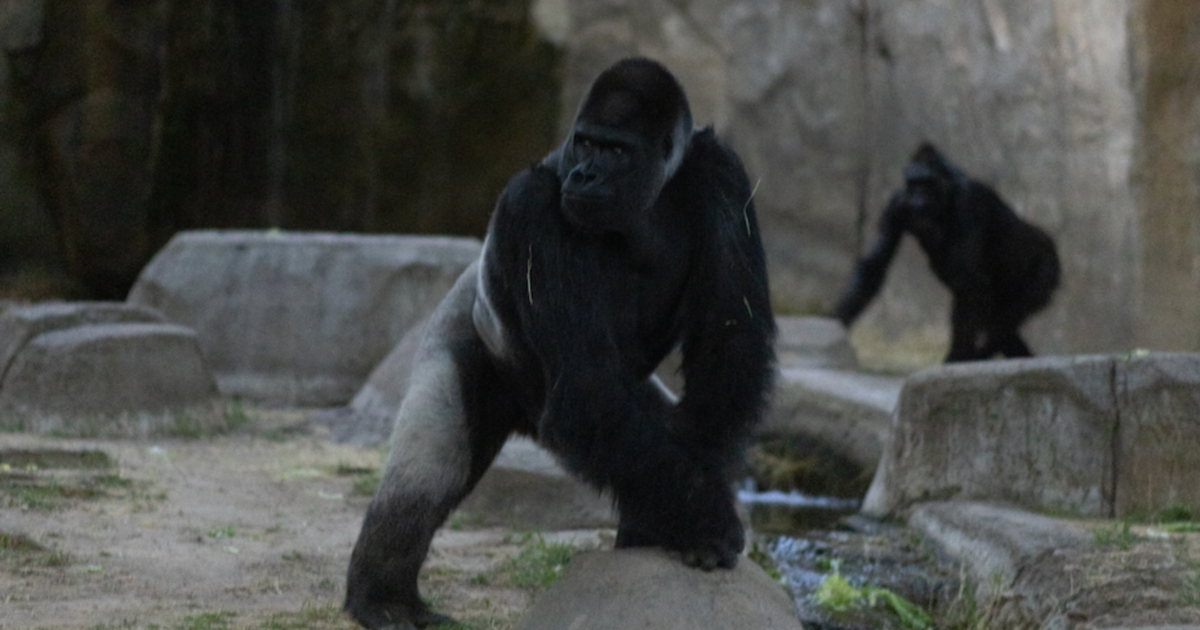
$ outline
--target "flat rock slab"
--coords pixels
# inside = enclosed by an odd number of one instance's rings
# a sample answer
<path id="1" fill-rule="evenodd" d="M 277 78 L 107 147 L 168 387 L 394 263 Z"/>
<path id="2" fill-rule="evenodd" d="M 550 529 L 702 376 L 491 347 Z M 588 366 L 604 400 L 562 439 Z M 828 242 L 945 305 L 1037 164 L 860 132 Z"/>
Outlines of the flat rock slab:
<path id="1" fill-rule="evenodd" d="M 930 368 L 908 378 L 901 393 L 892 436 L 862 509 L 870 516 L 885 516 L 916 502 L 951 499 L 1006 502 L 1032 509 L 1105 517 L 1154 512 L 1173 505 L 1200 511 L 1200 458 L 1195 457 L 1196 444 L 1200 444 L 1200 353 L 1158 353 L 1137 355 L 1094 355 L 967 363 Z"/>
<path id="2" fill-rule="evenodd" d="M 908 520 L 908 525 L 919 532 L 962 565 L 970 574 L 981 598 L 999 595 L 1013 584 L 1018 572 L 1033 559 L 1045 554 L 1072 547 L 1092 544 L 1094 536 L 1080 526 L 1061 520 L 1016 509 L 976 502 L 933 502 L 915 506 Z"/>
<path id="3" fill-rule="evenodd" d="M 899 378 L 869 375 L 846 371 L 811 367 L 784 367 L 779 372 L 772 403 L 759 432 L 767 434 L 802 434 L 816 439 L 869 473 L 879 464 L 885 444 L 889 441 L 892 428 L 891 417 L 898 400 L 903 381 Z"/>
<path id="4" fill-rule="evenodd" d="M 517 623 L 516 630 L 627 630 L 637 628 L 692 630 L 699 628 L 714 630 L 801 629 L 794 605 L 780 584 L 772 580 L 755 563 L 743 558 L 735 569 L 706 572 L 689 567 L 661 551 L 645 549 L 585 552 L 571 560 L 561 580 L 544 593 Z"/>
<path id="5" fill-rule="evenodd" d="M 331 406 L 348 403 L 370 373 L 413 325 L 432 311 L 463 270 L 478 257 L 481 246 L 477 239 L 415 236 L 379 236 L 263 231 L 196 231 L 177 234 L 145 268 L 129 294 L 129 302 L 159 308 L 171 321 L 193 327 L 222 393 L 251 400 L 296 405 Z"/>
<path id="6" fill-rule="evenodd" d="M 0 425 L 8 429 L 75 434 L 152 434 L 175 420 L 169 412 L 208 407 L 217 400 L 216 384 L 204 365 L 194 331 L 182 326 L 158 323 L 114 323 L 87 325 L 42 333 L 25 343 L 5 371 L 0 386 Z"/>

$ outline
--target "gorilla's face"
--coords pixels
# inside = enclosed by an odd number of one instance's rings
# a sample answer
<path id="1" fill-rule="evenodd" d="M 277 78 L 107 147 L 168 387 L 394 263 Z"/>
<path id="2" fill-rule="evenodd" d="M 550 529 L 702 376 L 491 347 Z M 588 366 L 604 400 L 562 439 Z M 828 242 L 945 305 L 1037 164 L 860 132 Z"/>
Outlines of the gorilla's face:
<path id="1" fill-rule="evenodd" d="M 948 186 L 949 182 L 936 177 L 910 179 L 907 183 L 905 193 L 905 202 L 910 209 L 907 229 L 927 248 L 940 248 L 950 227 L 951 193 Z"/>
<path id="2" fill-rule="evenodd" d="M 562 210 L 569 221 L 582 228 L 602 232 L 627 232 L 646 216 L 661 191 L 668 176 L 665 167 L 670 141 L 656 141 L 629 130 L 581 121 L 576 125 L 563 150 L 558 171 L 562 182 Z M 668 145 L 666 155 L 662 149 Z"/>

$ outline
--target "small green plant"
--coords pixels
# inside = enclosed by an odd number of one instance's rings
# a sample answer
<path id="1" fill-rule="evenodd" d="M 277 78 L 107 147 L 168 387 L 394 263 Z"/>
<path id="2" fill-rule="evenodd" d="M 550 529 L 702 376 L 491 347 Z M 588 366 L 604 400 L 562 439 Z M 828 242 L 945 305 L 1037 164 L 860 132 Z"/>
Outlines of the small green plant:
<path id="1" fill-rule="evenodd" d="M 46 567 L 64 567 L 70 565 L 72 560 L 68 553 L 56 550 L 49 553 L 41 559 L 40 564 Z"/>
<path id="2" fill-rule="evenodd" d="M 1097 544 L 1105 546 L 1114 546 L 1124 551 L 1128 551 L 1139 538 L 1136 534 L 1132 533 L 1130 525 L 1127 521 L 1109 526 L 1101 526 L 1092 531 L 1094 540 Z"/>
<path id="3" fill-rule="evenodd" d="M 924 630 L 930 627 L 931 617 L 924 609 L 901 596 L 885 588 L 868 585 L 854 587 L 839 571 L 840 561 L 833 560 L 833 571 L 825 577 L 811 597 L 819 605 L 828 609 L 841 612 L 860 607 L 874 607 L 880 603 L 887 605 L 897 615 L 903 627 L 913 630 Z"/>
<path id="4" fill-rule="evenodd" d="M 513 584 L 519 588 L 536 589 L 546 588 L 559 578 L 566 565 L 576 552 L 575 548 L 565 543 L 548 543 L 541 535 L 530 535 L 523 540 L 524 547 L 519 554 L 510 561 L 509 570 Z"/>
<path id="5" fill-rule="evenodd" d="M 340 463 L 334 470 L 334 475 L 354 478 L 350 492 L 351 496 L 373 497 L 382 477 L 376 468 L 356 466 Z"/>
<path id="6" fill-rule="evenodd" d="M 246 426 L 252 423 L 253 419 L 246 411 L 240 398 L 235 398 L 226 405 L 224 412 L 224 423 L 227 430 L 235 430 Z"/>
<path id="7" fill-rule="evenodd" d="M 207 532 L 207 536 L 214 539 L 231 538 L 236 537 L 236 532 L 232 526 L 220 526 L 212 529 Z"/>
<path id="8" fill-rule="evenodd" d="M 782 577 L 774 560 L 766 550 L 760 547 L 756 540 L 752 545 L 748 557 L 758 565 L 773 579 L 777 581 L 781 581 Z"/>
<path id="9" fill-rule="evenodd" d="M 176 626 L 177 630 L 228 630 L 230 627 L 229 622 L 236 614 L 232 612 L 222 611 L 220 612 L 208 612 L 195 615 L 187 616 L 183 619 L 182 623 Z"/>

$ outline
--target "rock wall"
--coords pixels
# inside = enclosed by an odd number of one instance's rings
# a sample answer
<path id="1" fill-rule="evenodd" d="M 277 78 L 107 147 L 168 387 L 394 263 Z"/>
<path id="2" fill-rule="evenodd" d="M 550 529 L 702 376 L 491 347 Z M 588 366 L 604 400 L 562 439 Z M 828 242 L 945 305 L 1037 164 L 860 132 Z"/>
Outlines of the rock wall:
<path id="1" fill-rule="evenodd" d="M 300 230 L 482 234 L 497 194 L 513 172 L 543 156 L 553 145 L 558 107 L 558 52 L 533 27 L 528 0 L 411 0 L 225 2 L 217 0 L 0 0 L 0 296 L 14 294 L 12 276 L 39 264 L 80 281 L 89 296 L 121 299 L 149 257 L 178 230 L 193 228 L 278 228 Z"/>
<path id="2" fill-rule="evenodd" d="M 812 313 L 830 308 L 847 280 L 855 255 L 869 243 L 888 195 L 899 185 L 902 165 L 920 140 L 933 141 L 973 176 L 994 186 L 1023 217 L 1046 228 L 1057 239 L 1064 266 L 1064 284 L 1053 305 L 1026 326 L 1031 345 L 1041 353 L 1090 352 L 1145 346 L 1160 349 L 1200 349 L 1200 104 L 1200 54 L 1200 4 L 1186 0 L 955 1 L 951 0 L 750 0 L 733 4 L 711 1 L 541 0 L 540 5 L 568 35 L 564 114 L 569 116 L 587 84 L 603 66 L 622 55 L 643 54 L 660 58 L 678 73 L 691 98 L 698 123 L 709 122 L 742 153 L 753 181 L 761 182 L 756 196 L 769 252 L 775 303 L 781 313 Z M 935 362 L 945 353 L 949 296 L 928 271 L 923 255 L 911 240 L 905 243 L 880 297 L 856 327 L 853 337 L 866 361 Z"/>

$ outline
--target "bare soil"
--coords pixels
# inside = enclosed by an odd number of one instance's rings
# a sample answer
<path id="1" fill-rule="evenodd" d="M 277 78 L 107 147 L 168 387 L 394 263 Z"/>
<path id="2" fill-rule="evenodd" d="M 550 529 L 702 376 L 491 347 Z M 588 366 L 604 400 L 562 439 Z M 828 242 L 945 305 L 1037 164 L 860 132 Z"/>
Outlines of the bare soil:
<path id="1" fill-rule="evenodd" d="M 0 628 L 353 628 L 340 611 L 349 555 L 383 459 L 383 451 L 336 444 L 309 430 L 298 412 L 274 412 L 233 434 L 194 440 L 83 440 L 0 433 Z M 508 628 L 528 605 L 533 590 L 513 585 L 506 570 L 528 539 L 517 532 L 495 529 L 463 531 L 451 527 L 439 533 L 425 571 L 423 590 L 439 610 L 453 615 L 470 628 Z M 594 531 L 559 535 L 586 547 L 600 544 Z"/>
<path id="2" fill-rule="evenodd" d="M 0 630 L 23 628 L 111 629 L 138 628 L 176 630 L 355 628 L 340 612 L 346 564 L 384 457 L 384 450 L 336 444 L 297 411 L 251 410 L 252 422 L 233 433 L 204 439 L 86 440 L 0 433 Z M 1097 545 L 1040 558 L 1023 570 L 1013 588 L 996 599 L 942 598 L 943 615 L 934 614 L 937 628 L 1108 627 L 1119 625 L 1200 624 L 1200 533 L 1165 533 L 1147 525 L 1121 531 L 1118 525 L 1098 523 Z M 435 606 L 473 629 L 508 629 L 540 590 L 517 578 L 514 559 L 530 549 L 530 534 L 509 529 L 466 529 L 468 519 L 453 519 L 438 535 L 422 576 L 422 590 Z M 564 542 L 579 548 L 611 547 L 611 531 L 545 533 L 543 541 Z M 883 537 L 844 538 L 829 553 L 854 565 L 855 549 L 876 549 Z M 888 551 L 871 550 L 867 564 L 877 569 L 912 545 L 907 534 Z M 864 571 L 863 577 L 898 590 L 913 579 L 898 571 L 896 584 Z"/>

